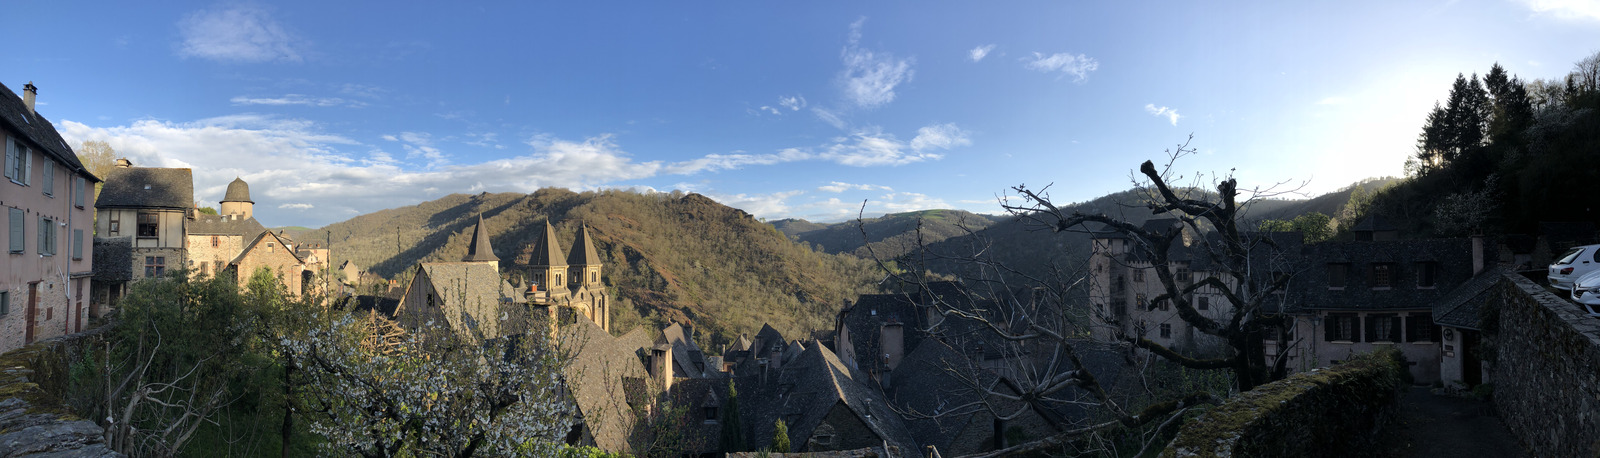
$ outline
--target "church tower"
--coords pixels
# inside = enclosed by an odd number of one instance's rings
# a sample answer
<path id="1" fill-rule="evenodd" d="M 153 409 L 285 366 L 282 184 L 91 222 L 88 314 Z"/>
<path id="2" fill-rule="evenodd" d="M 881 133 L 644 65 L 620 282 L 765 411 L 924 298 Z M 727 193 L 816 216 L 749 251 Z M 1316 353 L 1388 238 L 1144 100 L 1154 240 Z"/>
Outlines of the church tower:
<path id="1" fill-rule="evenodd" d="M 580 230 L 570 253 L 567 258 L 571 280 L 569 282 L 585 288 L 597 288 L 601 285 L 602 264 L 592 243 L 586 224 L 580 226 Z"/>
<path id="2" fill-rule="evenodd" d="M 498 270 L 498 258 L 493 252 L 488 233 L 481 214 L 474 228 L 466 256 L 461 260 L 464 262 L 486 262 L 493 266 Z"/>
<path id="3" fill-rule="evenodd" d="M 237 177 L 227 187 L 224 198 L 220 203 L 220 213 L 225 216 L 230 215 L 238 215 L 236 219 L 249 219 L 253 217 L 253 202 L 250 198 L 248 184 Z"/>
<path id="4" fill-rule="evenodd" d="M 547 220 L 543 233 L 530 256 L 528 264 L 531 270 L 531 281 L 539 288 L 539 292 L 548 294 L 550 298 L 568 295 L 571 290 L 567 287 L 568 281 L 568 266 L 556 239 L 553 228 Z"/>

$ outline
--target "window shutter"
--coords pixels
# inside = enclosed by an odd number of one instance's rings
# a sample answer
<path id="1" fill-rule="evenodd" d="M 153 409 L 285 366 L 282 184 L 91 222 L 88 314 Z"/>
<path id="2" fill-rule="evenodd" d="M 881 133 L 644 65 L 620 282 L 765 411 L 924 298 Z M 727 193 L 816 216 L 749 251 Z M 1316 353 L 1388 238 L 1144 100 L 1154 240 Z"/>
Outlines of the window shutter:
<path id="1" fill-rule="evenodd" d="M 33 156 L 29 150 L 25 147 L 19 145 L 18 150 L 26 166 L 22 181 L 24 185 L 31 185 L 32 157 Z"/>
<path id="2" fill-rule="evenodd" d="M 43 255 L 48 254 L 47 251 L 48 245 L 46 241 L 46 233 L 49 228 L 48 221 L 41 216 L 38 220 L 39 221 L 37 237 L 38 246 L 37 248 L 38 254 Z"/>
<path id="3" fill-rule="evenodd" d="M 1376 341 L 1376 317 L 1370 315 L 1365 318 L 1365 324 L 1364 328 L 1366 341 L 1371 342 Z"/>
<path id="4" fill-rule="evenodd" d="M 1334 340 L 1334 330 L 1337 325 L 1338 318 L 1332 316 L 1328 316 L 1323 320 L 1324 332 L 1324 341 L 1330 342 Z"/>
<path id="5" fill-rule="evenodd" d="M 75 229 L 73 232 L 73 239 L 72 256 L 74 260 L 79 260 L 83 259 L 83 247 L 84 231 L 81 229 Z"/>
<path id="6" fill-rule="evenodd" d="M 55 162 L 46 160 L 43 164 L 42 171 L 42 191 L 44 195 L 53 197 L 54 191 L 53 187 L 54 183 L 54 168 Z"/>
<path id="7" fill-rule="evenodd" d="M 85 206 L 85 201 L 84 192 L 86 180 L 80 176 L 76 176 L 74 180 L 74 187 L 73 191 L 74 197 L 74 205 L 81 208 Z"/>
<path id="8" fill-rule="evenodd" d="M 15 169 L 17 160 L 14 140 L 8 137 L 5 143 L 5 159 L 6 157 L 4 174 L 7 179 L 16 179 L 14 171 Z"/>
<path id="9" fill-rule="evenodd" d="M 25 249 L 24 235 L 25 231 L 23 210 L 16 208 L 9 208 L 9 251 L 13 253 L 23 253 Z"/>

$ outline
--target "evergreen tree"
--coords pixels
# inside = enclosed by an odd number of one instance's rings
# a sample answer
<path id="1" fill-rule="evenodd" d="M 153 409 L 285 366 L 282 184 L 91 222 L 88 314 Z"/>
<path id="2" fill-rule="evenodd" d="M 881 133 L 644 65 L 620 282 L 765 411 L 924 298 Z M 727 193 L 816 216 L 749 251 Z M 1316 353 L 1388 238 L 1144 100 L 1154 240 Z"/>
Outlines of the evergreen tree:
<path id="1" fill-rule="evenodd" d="M 736 388 L 732 379 L 728 381 L 727 400 L 723 405 L 720 420 L 722 424 L 721 437 L 721 447 L 723 452 L 737 452 L 746 450 L 740 419 Z"/>
<path id="2" fill-rule="evenodd" d="M 790 451 L 790 442 L 786 424 L 782 419 L 778 419 L 774 425 L 775 429 L 772 444 L 772 452 L 787 453 Z"/>

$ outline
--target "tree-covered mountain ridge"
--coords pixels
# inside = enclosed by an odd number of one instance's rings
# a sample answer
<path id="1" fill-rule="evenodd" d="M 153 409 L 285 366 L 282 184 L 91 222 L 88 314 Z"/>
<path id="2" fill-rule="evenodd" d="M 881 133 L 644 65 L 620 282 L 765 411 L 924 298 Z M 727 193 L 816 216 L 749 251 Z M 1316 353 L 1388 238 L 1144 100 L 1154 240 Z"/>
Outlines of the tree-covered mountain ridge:
<path id="1" fill-rule="evenodd" d="M 800 336 L 831 327 L 832 318 L 844 301 L 874 290 L 875 266 L 855 256 L 821 253 L 792 241 L 771 226 L 742 211 L 693 193 L 642 193 L 614 190 L 577 193 L 562 189 L 543 189 L 531 194 L 506 193 L 454 194 L 414 205 L 378 211 L 297 235 L 296 239 L 311 242 L 331 239 L 331 262 L 335 267 L 347 260 L 382 277 L 405 281 L 418 262 L 456 261 L 465 255 L 476 220 L 481 214 L 502 272 L 513 278 L 524 275 L 531 252 L 547 221 L 554 226 L 558 244 L 569 251 L 581 225 L 586 225 L 604 266 L 603 281 L 613 289 L 619 306 L 613 307 L 614 329 L 623 333 L 638 324 L 688 323 L 699 327 L 708 342 L 732 338 L 742 333 L 753 334 L 767 323 L 790 335 Z"/>

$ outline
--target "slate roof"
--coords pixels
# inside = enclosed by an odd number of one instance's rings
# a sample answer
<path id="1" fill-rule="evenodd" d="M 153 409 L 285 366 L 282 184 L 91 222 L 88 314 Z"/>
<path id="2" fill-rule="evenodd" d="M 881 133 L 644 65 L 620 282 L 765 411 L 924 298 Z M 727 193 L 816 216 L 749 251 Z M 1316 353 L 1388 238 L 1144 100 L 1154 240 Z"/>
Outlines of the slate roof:
<path id="1" fill-rule="evenodd" d="M 928 326 L 911 294 L 867 294 L 859 296 L 852 307 L 844 311 L 843 321 L 849 332 L 849 337 L 855 356 L 855 361 L 849 362 L 852 367 L 869 371 L 886 369 L 881 367 L 882 350 L 880 329 L 887 324 L 902 324 L 903 349 L 908 352 L 917 347 L 926 335 L 922 330 Z M 835 345 L 845 345 L 843 341 Z"/>
<path id="2" fill-rule="evenodd" d="M 95 237 L 92 242 L 93 258 L 93 281 L 102 282 L 125 282 L 132 279 L 132 267 L 131 258 L 133 239 L 131 235 L 120 237 Z"/>
<path id="3" fill-rule="evenodd" d="M 350 297 L 350 311 L 365 313 L 375 311 L 387 318 L 394 319 L 400 302 L 398 299 L 387 298 L 379 296 L 360 295 Z"/>
<path id="4" fill-rule="evenodd" d="M 240 178 L 236 177 L 227 187 L 224 198 L 219 202 L 240 202 L 253 203 L 250 196 L 248 184 Z"/>
<path id="5" fill-rule="evenodd" d="M 1325 242 L 1307 246 L 1302 269 L 1294 276 L 1291 293 L 1299 307 L 1291 310 L 1402 310 L 1426 308 L 1472 277 L 1471 241 L 1467 239 L 1408 239 L 1388 241 Z M 1387 263 L 1392 265 L 1391 287 L 1385 289 L 1372 287 L 1371 271 L 1374 263 Z M 1343 289 L 1329 289 L 1329 263 L 1349 264 L 1346 285 Z M 1421 288 L 1418 283 L 1418 262 L 1431 262 L 1436 267 L 1434 288 Z"/>
<path id="6" fill-rule="evenodd" d="M 985 399 L 982 393 L 962 381 L 962 377 L 981 377 L 978 383 L 991 384 L 997 378 L 991 373 L 977 369 L 970 360 L 950 346 L 935 340 L 931 340 L 919 346 L 901 362 L 892 379 L 893 402 L 905 413 L 905 422 L 914 439 L 923 446 L 932 445 L 947 453 L 951 451 L 951 442 L 979 410 L 985 407 L 979 404 Z"/>
<path id="7" fill-rule="evenodd" d="M 597 265 L 602 264 L 592 243 L 589 231 L 586 225 L 582 225 L 567 260 L 567 264 L 574 266 Z"/>
<path id="8" fill-rule="evenodd" d="M 117 167 L 108 172 L 100 194 L 95 203 L 96 208 L 126 208 L 130 207 L 149 208 L 188 209 L 193 207 L 193 184 L 191 168 Z"/>
<path id="9" fill-rule="evenodd" d="M 500 259 L 494 255 L 489 236 L 481 214 L 480 214 L 474 228 L 466 255 L 462 260 L 464 262 L 496 262 Z"/>
<path id="10" fill-rule="evenodd" d="M 291 251 L 287 250 L 287 246 L 292 242 L 285 241 L 282 237 L 271 231 L 263 231 L 241 250 L 239 255 L 230 261 L 230 264 L 239 264 L 256 246 L 264 241 L 268 241 L 269 238 L 276 242 L 285 249 L 284 251 L 295 257 L 297 261 L 303 262 L 300 257 Z"/>
<path id="11" fill-rule="evenodd" d="M 3 84 L 0 84 L 0 122 L 3 122 L 7 130 L 16 133 L 34 148 L 92 182 L 100 182 L 102 177 L 97 177 L 86 170 L 71 147 L 67 145 L 50 121 L 33 110 L 29 110 L 21 97 Z"/>
<path id="12" fill-rule="evenodd" d="M 212 215 L 203 213 L 196 215 L 195 219 L 185 223 L 185 233 L 189 235 L 219 235 L 240 236 L 247 240 L 253 240 L 267 229 L 252 217 L 240 219 L 231 218 L 230 215 Z"/>
<path id="13" fill-rule="evenodd" d="M 1478 311 L 1483 304 L 1493 300 L 1493 288 L 1505 273 L 1499 266 L 1486 269 L 1452 290 L 1442 298 L 1432 304 L 1432 317 L 1435 324 L 1474 330 L 1479 330 L 1479 318 Z"/>
<path id="14" fill-rule="evenodd" d="M 711 369 L 706 366 L 706 361 L 703 352 L 692 340 L 687 329 L 677 323 L 674 323 L 662 330 L 662 337 L 672 348 L 673 353 L 672 358 L 676 367 L 674 376 L 686 378 L 699 378 L 704 377 L 706 370 Z"/>
<path id="15" fill-rule="evenodd" d="M 530 266 L 566 266 L 562 261 L 564 258 L 558 242 L 555 238 L 555 233 L 553 228 L 547 220 L 542 234 L 536 243 L 530 257 L 528 264 Z"/>
<path id="16" fill-rule="evenodd" d="M 903 450 L 919 450 L 904 422 L 893 410 L 881 393 L 863 384 L 865 376 L 849 368 L 831 351 L 821 345 L 808 345 L 806 351 L 791 364 L 784 365 L 778 377 L 769 377 L 765 384 L 748 377 L 744 384 L 760 386 L 757 390 L 747 391 L 740 387 L 741 416 L 749 435 L 747 444 L 756 449 L 769 446 L 775 421 L 780 418 L 786 422 L 793 447 L 802 447 L 827 414 L 841 402 L 879 437 Z M 753 392 L 752 396 L 743 396 L 747 392 Z"/>
<path id="17" fill-rule="evenodd" d="M 572 359 L 564 371 L 568 389 L 578 407 L 585 424 L 598 447 L 611 452 L 632 453 L 627 440 L 636 422 L 625 386 L 643 386 L 629 380 L 646 380 L 648 376 L 633 347 L 635 339 L 624 342 L 612 337 L 597 325 L 587 320 L 579 320 L 575 323 L 561 328 L 559 338 L 564 348 L 572 348 Z"/>
<path id="18" fill-rule="evenodd" d="M 1397 227 L 1385 219 L 1377 215 L 1372 215 L 1360 221 L 1350 229 L 1353 232 L 1366 232 L 1389 231 L 1398 231 Z"/>
<path id="19" fill-rule="evenodd" d="M 460 335 L 481 335 L 487 339 L 516 332 L 502 332 L 502 323 L 508 327 L 507 331 L 524 327 L 526 323 L 518 323 L 515 317 L 509 315 L 508 308 L 502 306 L 501 288 L 504 283 L 494 266 L 481 263 L 451 262 L 420 263 L 419 267 L 438 294 L 439 306 L 452 328 Z"/>

